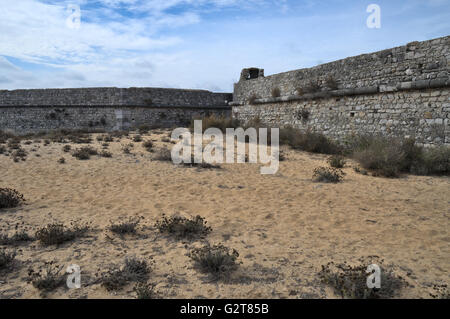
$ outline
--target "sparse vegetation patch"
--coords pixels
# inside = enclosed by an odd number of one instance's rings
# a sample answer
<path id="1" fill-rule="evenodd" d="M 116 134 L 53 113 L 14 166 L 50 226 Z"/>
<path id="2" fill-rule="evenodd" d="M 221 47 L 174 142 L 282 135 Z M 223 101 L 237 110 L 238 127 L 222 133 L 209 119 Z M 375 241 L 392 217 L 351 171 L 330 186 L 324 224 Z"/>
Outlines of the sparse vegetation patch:
<path id="1" fill-rule="evenodd" d="M 345 262 L 341 264 L 336 264 L 332 262 L 322 266 L 319 276 L 322 282 L 332 287 L 335 292 L 343 298 L 362 299 L 384 299 L 396 297 L 401 289 L 407 285 L 406 281 L 402 277 L 395 274 L 392 266 L 382 265 L 383 261 L 370 261 L 362 257 L 356 265 L 351 265 Z M 367 288 L 367 279 L 369 275 L 366 271 L 368 266 L 372 264 L 377 264 L 381 269 L 381 288 Z"/>
<path id="2" fill-rule="evenodd" d="M 177 238 L 182 238 L 193 239 L 204 238 L 208 233 L 212 231 L 211 227 L 207 226 L 207 223 L 204 218 L 200 216 L 190 219 L 180 216 L 176 216 L 168 217 L 164 215 L 161 219 L 156 222 L 155 227 L 162 233 L 166 233 L 173 236 Z"/>
<path id="3" fill-rule="evenodd" d="M 34 238 L 24 231 L 19 231 L 21 232 L 16 232 L 13 236 L 9 236 L 6 234 L 1 234 L 0 237 L 0 245 L 9 246 L 16 246 L 36 240 Z"/>
<path id="4" fill-rule="evenodd" d="M 136 228 L 140 222 L 140 218 L 130 218 L 126 221 L 120 221 L 115 223 L 111 222 L 111 225 L 107 228 L 112 232 L 120 235 L 129 234 L 135 234 L 136 232 Z"/>
<path id="5" fill-rule="evenodd" d="M 143 283 L 147 281 L 150 273 L 151 273 L 151 267 L 147 261 L 138 259 L 133 257 L 134 258 L 126 258 L 123 267 L 114 267 L 103 273 L 102 272 L 101 278 L 102 286 L 106 288 L 109 291 L 118 290 L 122 288 L 131 282 L 138 282 Z"/>
<path id="6" fill-rule="evenodd" d="M 324 167 L 319 167 L 314 170 L 313 179 L 313 181 L 318 182 L 333 183 L 337 183 L 342 181 L 345 174 L 341 169 L 332 168 Z"/>
<path id="7" fill-rule="evenodd" d="M 61 274 L 62 267 L 57 266 L 53 260 L 49 262 L 45 262 L 44 266 L 37 271 L 31 268 L 28 271 L 28 282 L 32 284 L 35 288 L 39 290 L 44 294 L 52 291 L 64 285 L 65 279 L 63 274 Z"/>
<path id="8" fill-rule="evenodd" d="M 0 209 L 17 207 L 25 201 L 24 196 L 17 191 L 17 190 L 9 188 L 0 188 Z"/>
<path id="9" fill-rule="evenodd" d="M 345 166 L 346 162 L 345 158 L 343 156 L 337 155 L 332 155 L 334 156 L 330 156 L 327 161 L 331 167 L 336 168 L 342 168 Z"/>
<path id="10" fill-rule="evenodd" d="M 297 150 L 301 150 L 314 153 L 331 154 L 338 154 L 342 152 L 340 145 L 323 135 L 324 134 L 308 131 L 304 132 L 298 129 L 291 127 L 286 127 L 281 129 L 280 130 L 280 144 L 288 145 Z"/>
<path id="11" fill-rule="evenodd" d="M 237 260 L 239 254 L 236 250 L 226 247 L 221 244 L 210 246 L 209 244 L 201 248 L 195 248 L 191 250 L 188 256 L 194 261 L 194 266 L 202 272 L 207 273 L 211 275 L 216 279 L 220 279 L 236 270 L 238 268 L 239 264 Z"/>
<path id="12" fill-rule="evenodd" d="M 10 251 L 6 249 L 1 249 L 0 252 L 0 270 L 6 269 L 10 267 L 15 259 L 16 255 L 16 252 L 14 251 Z"/>
<path id="13" fill-rule="evenodd" d="M 160 161 L 168 161 L 172 162 L 171 152 L 168 148 L 164 147 L 156 149 L 155 148 L 154 155 L 152 158 L 153 160 Z"/>
<path id="14" fill-rule="evenodd" d="M 95 149 L 89 146 L 88 146 L 75 150 L 72 155 L 74 157 L 75 157 L 80 160 L 86 160 L 90 159 L 90 156 L 94 155 L 98 155 L 98 151 Z"/>
<path id="15" fill-rule="evenodd" d="M 155 291 L 155 286 L 154 284 L 144 283 L 138 283 L 133 289 L 133 290 L 136 294 L 136 298 L 139 299 L 157 299 L 158 297 L 156 292 Z"/>
<path id="16" fill-rule="evenodd" d="M 142 144 L 145 149 L 149 152 L 152 152 L 153 151 L 152 147 L 153 149 L 153 142 L 149 140 L 145 141 Z"/>
<path id="17" fill-rule="evenodd" d="M 77 238 L 82 237 L 88 232 L 90 228 L 88 224 L 80 225 L 75 223 L 71 223 L 71 228 L 69 228 L 60 223 L 52 223 L 40 229 L 36 232 L 35 237 L 42 245 L 46 246 L 55 245 L 59 245 L 65 242 L 71 241 Z"/>

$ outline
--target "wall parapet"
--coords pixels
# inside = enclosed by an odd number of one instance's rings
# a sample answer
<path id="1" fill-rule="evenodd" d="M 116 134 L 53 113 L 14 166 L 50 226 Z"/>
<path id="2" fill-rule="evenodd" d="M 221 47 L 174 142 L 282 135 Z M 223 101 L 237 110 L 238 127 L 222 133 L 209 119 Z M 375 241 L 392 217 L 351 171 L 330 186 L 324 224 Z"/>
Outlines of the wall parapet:
<path id="1" fill-rule="evenodd" d="M 168 89 L 164 88 L 112 88 L 82 88 L 60 89 L 5 90 L 0 90 L 0 108 L 5 107 L 139 107 L 162 108 L 172 107 L 179 108 L 227 108 L 229 103 L 232 99 L 232 94 L 226 93 L 215 93 L 203 90 Z"/>
<path id="2" fill-rule="evenodd" d="M 303 95 L 292 95 L 277 97 L 273 97 L 258 99 L 251 101 L 252 104 L 261 104 L 296 101 L 305 101 L 309 100 L 333 97 L 339 97 L 370 94 L 387 93 L 411 90 L 426 89 L 450 87 L 450 78 L 442 78 L 430 80 L 423 80 L 402 82 L 392 86 L 383 85 L 377 86 L 360 87 L 318 92 L 314 93 L 307 93 Z M 229 103 L 230 106 L 238 106 L 245 105 L 249 101 L 237 102 L 234 101 Z"/>

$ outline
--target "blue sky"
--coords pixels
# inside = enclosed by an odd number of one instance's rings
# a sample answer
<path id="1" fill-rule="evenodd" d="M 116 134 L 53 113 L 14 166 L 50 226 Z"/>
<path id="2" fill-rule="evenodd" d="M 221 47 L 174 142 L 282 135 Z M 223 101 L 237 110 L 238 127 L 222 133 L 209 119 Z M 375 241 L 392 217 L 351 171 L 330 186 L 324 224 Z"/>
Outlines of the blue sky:
<path id="1" fill-rule="evenodd" d="M 315 1 L 309 0 L 79 0 L 65 1 L 40 0 L 0 0 L 0 89 L 114 86 L 121 87 L 146 86 L 206 89 L 214 91 L 232 92 L 233 83 L 238 80 L 241 69 L 245 67 L 264 67 L 266 75 L 312 66 L 347 57 L 402 45 L 415 40 L 420 41 L 450 35 L 450 0 L 360 1 L 344 0 Z M 365 23 L 370 14 L 365 10 L 371 3 L 381 6 L 381 29 L 369 29 Z M 78 5 L 81 10 L 81 23 L 79 29 L 69 28 L 66 22 L 70 15 L 68 5 Z"/>

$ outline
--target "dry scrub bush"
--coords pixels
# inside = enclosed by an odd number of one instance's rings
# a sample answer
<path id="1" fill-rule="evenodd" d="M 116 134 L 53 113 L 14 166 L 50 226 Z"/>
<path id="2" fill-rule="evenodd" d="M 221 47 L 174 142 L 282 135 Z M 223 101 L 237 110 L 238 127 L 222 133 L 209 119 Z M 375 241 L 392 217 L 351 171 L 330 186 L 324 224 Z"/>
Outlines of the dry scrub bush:
<path id="1" fill-rule="evenodd" d="M 156 149 L 155 148 L 154 155 L 152 158 L 153 160 L 158 161 L 167 161 L 172 162 L 171 152 L 168 148 L 164 147 Z"/>
<path id="2" fill-rule="evenodd" d="M 447 284 L 442 284 L 440 285 L 433 285 L 433 293 L 430 293 L 430 296 L 434 299 L 450 299 L 450 291 Z"/>
<path id="3" fill-rule="evenodd" d="M 237 269 L 240 264 L 236 261 L 239 256 L 237 251 L 224 246 L 222 244 L 211 246 L 209 244 L 201 248 L 193 248 L 188 255 L 194 262 L 194 266 L 200 271 L 212 275 L 216 279 L 221 279 L 228 275 Z"/>
<path id="4" fill-rule="evenodd" d="M 90 156 L 94 155 L 98 155 L 98 151 L 95 149 L 89 146 L 88 146 L 75 150 L 72 155 L 74 157 L 75 157 L 80 160 L 86 160 L 90 159 Z"/>
<path id="5" fill-rule="evenodd" d="M 183 162 L 183 165 L 186 166 L 191 167 L 195 167 L 201 169 L 221 169 L 221 166 L 210 163 L 206 163 L 203 159 L 201 163 L 197 163 L 196 164 L 194 155 L 192 155 L 191 157 L 191 161 L 192 162 L 188 163 Z"/>
<path id="6" fill-rule="evenodd" d="M 17 232 L 12 236 L 11 237 L 6 234 L 1 234 L 0 237 L 0 245 L 9 246 L 16 246 L 36 240 L 24 231 L 19 231 L 21 232 Z"/>
<path id="7" fill-rule="evenodd" d="M 54 260 L 49 262 L 45 262 L 43 267 L 40 267 L 37 272 L 31 268 L 28 269 L 28 282 L 32 284 L 35 288 L 39 290 L 44 294 L 52 291 L 58 288 L 63 286 L 65 282 L 63 273 L 61 275 L 62 266 L 60 267 L 56 266 Z"/>
<path id="8" fill-rule="evenodd" d="M 315 93 L 320 91 L 321 89 L 320 82 L 317 80 L 311 80 L 307 82 L 307 83 L 303 88 L 303 92 L 306 93 Z"/>
<path id="9" fill-rule="evenodd" d="M 341 264 L 336 264 L 333 262 L 323 265 L 321 270 L 318 275 L 322 282 L 332 287 L 335 293 L 339 295 L 343 298 L 362 299 L 385 299 L 395 297 L 401 289 L 407 285 L 406 281 L 402 277 L 395 275 L 392 266 L 382 265 L 383 261 L 370 261 L 364 258 L 360 258 L 359 263 L 353 266 L 345 262 Z M 377 264 L 381 269 L 381 289 L 374 288 L 372 289 L 367 287 L 367 279 L 369 275 L 366 271 L 368 266 L 372 264 Z"/>
<path id="10" fill-rule="evenodd" d="M 309 131 L 304 132 L 298 129 L 291 127 L 287 127 L 280 129 L 280 144 L 288 145 L 297 150 L 301 150 L 313 153 L 332 154 L 338 154 L 342 151 L 340 146 L 336 143 L 325 136 L 323 134 Z"/>
<path id="11" fill-rule="evenodd" d="M 314 170 L 313 177 L 313 182 L 337 183 L 342 181 L 345 174 L 341 169 L 332 168 L 324 167 L 319 167 Z"/>
<path id="12" fill-rule="evenodd" d="M 155 289 L 155 285 L 154 284 L 144 283 L 138 283 L 133 289 L 133 290 L 136 294 L 136 298 L 139 299 L 156 299 L 159 297 L 158 296 L 154 289 Z"/>
<path id="13" fill-rule="evenodd" d="M 149 140 L 145 141 L 142 144 L 145 149 L 149 152 L 152 152 L 153 144 L 153 142 Z"/>
<path id="14" fill-rule="evenodd" d="M 6 143 L 7 140 L 16 137 L 11 133 L 10 133 L 0 130 L 0 144 L 2 144 Z"/>
<path id="15" fill-rule="evenodd" d="M 141 134 L 146 134 L 150 131 L 151 127 L 148 125 L 142 125 L 138 127 L 138 132 Z"/>
<path id="16" fill-rule="evenodd" d="M 17 191 L 17 190 L 9 188 L 0 188 L 0 209 L 17 207 L 25 201 L 24 196 Z"/>
<path id="17" fill-rule="evenodd" d="M 7 146 L 10 150 L 10 151 L 17 150 L 21 148 L 20 141 L 20 139 L 15 137 L 15 138 L 9 140 Z"/>
<path id="18" fill-rule="evenodd" d="M 103 150 L 99 155 L 102 157 L 106 158 L 110 158 L 112 157 L 112 153 L 105 150 Z"/>
<path id="19" fill-rule="evenodd" d="M 70 241 L 72 241 L 77 238 L 82 237 L 88 232 L 90 228 L 88 224 L 79 225 L 72 222 L 71 224 L 71 228 L 66 227 L 64 224 L 57 223 L 49 224 L 44 227 L 39 229 L 35 234 L 35 238 L 44 246 L 57 245 Z"/>
<path id="20" fill-rule="evenodd" d="M 127 221 L 111 222 L 111 225 L 107 228 L 112 232 L 120 235 L 129 234 L 135 234 L 136 232 L 136 228 L 140 222 L 140 218 L 129 218 Z"/>
<path id="21" fill-rule="evenodd" d="M 69 145 L 64 145 L 62 149 L 64 153 L 65 152 L 70 152 L 71 148 L 71 146 Z"/>
<path id="22" fill-rule="evenodd" d="M 142 142 L 142 136 L 140 135 L 136 135 L 133 137 L 133 141 L 136 142 Z"/>
<path id="23" fill-rule="evenodd" d="M 203 238 L 212 231 L 211 227 L 207 226 L 207 222 L 201 216 L 197 216 L 193 219 L 189 219 L 184 217 L 178 216 L 166 217 L 168 216 L 163 215 L 163 217 L 155 223 L 155 227 L 162 233 L 166 233 L 177 238 L 192 239 L 199 239 Z"/>
<path id="24" fill-rule="evenodd" d="M 347 144 L 347 149 L 351 150 L 352 156 L 364 169 L 371 170 L 376 175 L 387 177 L 397 177 L 402 173 L 411 173 L 421 175 L 448 175 L 450 172 L 450 147 L 446 146 L 424 148 L 415 144 L 413 139 L 392 138 L 376 136 L 361 136 L 359 137 L 354 137 Z"/>
<path id="25" fill-rule="evenodd" d="M 343 156 L 337 155 L 332 155 L 334 156 L 330 156 L 327 161 L 331 167 L 336 168 L 342 168 L 345 166 L 346 162 L 345 158 Z"/>
<path id="26" fill-rule="evenodd" d="M 145 260 L 141 260 L 134 258 L 126 258 L 123 267 L 114 267 L 105 272 L 101 274 L 101 278 L 102 286 L 106 288 L 109 291 L 118 290 L 122 288 L 131 282 L 138 282 L 142 283 L 147 281 L 150 274 L 152 270 L 150 264 Z"/>
<path id="27" fill-rule="evenodd" d="M 14 161 L 17 162 L 20 160 L 25 161 L 27 156 L 27 152 L 23 149 L 22 148 L 18 148 L 11 154 Z"/>
<path id="28" fill-rule="evenodd" d="M 131 148 L 132 148 L 131 144 L 129 144 L 122 147 L 122 149 L 123 153 L 126 154 L 131 154 Z"/>
<path id="29" fill-rule="evenodd" d="M 10 267 L 14 261 L 16 256 L 16 252 L 14 251 L 10 251 L 5 249 L 1 249 L 0 252 L 0 270 L 2 270 L 10 268 Z"/>

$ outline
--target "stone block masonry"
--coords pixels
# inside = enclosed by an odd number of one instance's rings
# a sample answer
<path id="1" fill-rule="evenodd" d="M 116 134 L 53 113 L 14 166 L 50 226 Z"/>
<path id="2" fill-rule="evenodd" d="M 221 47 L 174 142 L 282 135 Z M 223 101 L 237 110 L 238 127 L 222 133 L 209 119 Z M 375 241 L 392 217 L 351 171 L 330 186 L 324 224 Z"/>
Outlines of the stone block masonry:
<path id="1" fill-rule="evenodd" d="M 7 130 L 19 134 L 34 133 L 59 129 L 98 129 L 108 131 L 115 130 L 130 129 L 145 125 L 153 127 L 165 127 L 184 126 L 190 123 L 191 119 L 212 114 L 230 116 L 230 108 L 228 104 L 232 99 L 232 95 L 225 93 L 213 93 L 208 91 L 154 88 L 82 88 L 78 89 L 56 89 L 0 91 L 0 130 Z"/>
<path id="2" fill-rule="evenodd" d="M 390 136 L 414 137 L 418 143 L 425 145 L 450 144 L 450 79 L 449 75 L 450 59 L 450 36 L 423 42 L 414 42 L 404 46 L 341 60 L 317 66 L 313 68 L 297 70 L 264 77 L 264 72 L 255 68 L 242 70 L 240 81 L 235 84 L 232 106 L 232 116 L 244 122 L 258 116 L 263 122 L 275 127 L 280 127 L 290 125 L 301 129 L 319 132 L 336 139 L 341 140 L 352 134 L 380 134 Z M 273 96 L 274 88 L 278 88 L 279 96 Z"/>

